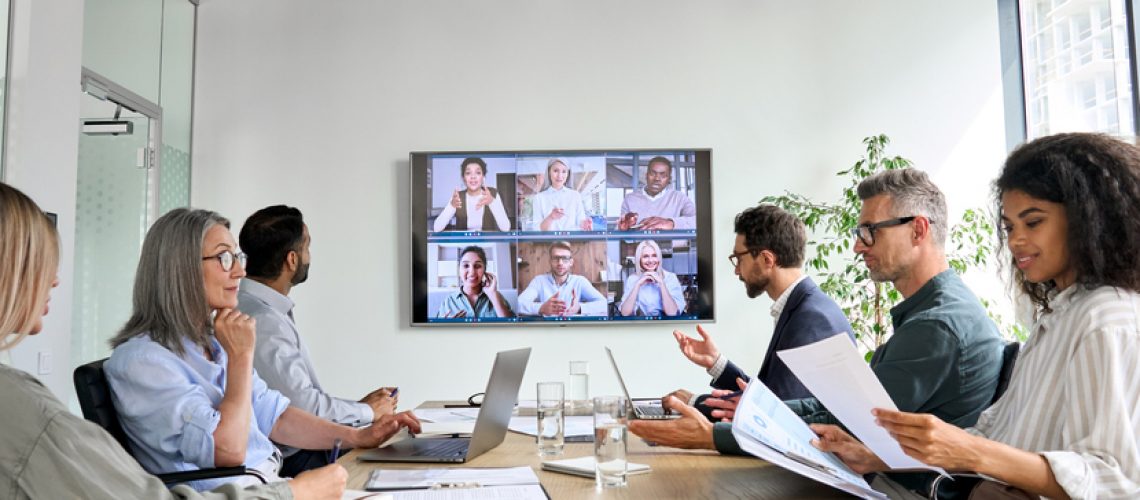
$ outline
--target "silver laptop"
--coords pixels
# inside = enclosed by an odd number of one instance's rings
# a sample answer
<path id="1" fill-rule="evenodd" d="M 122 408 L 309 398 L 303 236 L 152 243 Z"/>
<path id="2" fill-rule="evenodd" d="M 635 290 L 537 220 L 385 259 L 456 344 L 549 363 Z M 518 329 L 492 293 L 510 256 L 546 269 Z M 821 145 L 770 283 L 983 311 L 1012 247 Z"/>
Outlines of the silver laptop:
<path id="1" fill-rule="evenodd" d="M 635 419 L 656 420 L 660 420 L 680 418 L 679 414 L 670 412 L 660 405 L 660 399 L 655 398 L 636 401 L 631 397 L 610 348 L 605 347 L 605 350 L 625 396 L 629 404 L 631 417 Z"/>
<path id="2" fill-rule="evenodd" d="M 384 448 L 368 450 L 359 455 L 360 461 L 379 462 L 405 462 L 460 463 L 466 462 L 499 445 L 504 439 L 530 354 L 530 347 L 516 350 L 499 352 L 496 356 L 485 394 L 471 437 L 409 439 L 397 442 Z"/>

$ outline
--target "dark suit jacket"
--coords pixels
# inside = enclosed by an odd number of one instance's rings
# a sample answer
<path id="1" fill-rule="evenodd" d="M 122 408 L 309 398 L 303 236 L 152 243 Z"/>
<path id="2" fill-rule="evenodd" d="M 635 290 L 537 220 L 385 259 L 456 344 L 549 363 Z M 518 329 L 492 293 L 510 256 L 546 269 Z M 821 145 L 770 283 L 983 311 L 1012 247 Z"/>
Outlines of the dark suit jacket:
<path id="1" fill-rule="evenodd" d="M 812 397 L 811 394 L 776 355 L 778 351 L 807 345 L 844 332 L 854 344 L 854 335 L 849 322 L 838 305 L 819 288 L 810 277 L 801 281 L 792 291 L 779 317 L 761 368 L 757 376 L 780 400 L 785 400 Z M 737 390 L 736 377 L 751 380 L 740 368 L 730 361 L 721 375 L 709 385 L 715 388 Z M 697 400 L 698 408 L 709 417 L 708 410 L 702 403 L 706 396 L 700 396 Z"/>

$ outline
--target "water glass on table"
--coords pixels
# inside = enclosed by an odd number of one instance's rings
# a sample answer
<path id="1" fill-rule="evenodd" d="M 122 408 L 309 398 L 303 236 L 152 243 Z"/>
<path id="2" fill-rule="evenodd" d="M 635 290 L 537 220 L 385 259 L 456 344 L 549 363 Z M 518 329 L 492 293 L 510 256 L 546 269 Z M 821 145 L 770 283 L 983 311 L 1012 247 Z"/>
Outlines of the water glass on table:
<path id="1" fill-rule="evenodd" d="M 589 365 L 588 361 L 570 361 L 569 366 L 569 374 L 570 378 L 567 394 L 567 399 L 574 415 L 588 415 L 589 398 L 588 383 Z"/>
<path id="2" fill-rule="evenodd" d="M 622 396 L 602 396 L 593 399 L 595 459 L 596 465 L 595 476 L 597 489 L 625 487 L 627 483 L 627 442 L 628 436 L 627 423 L 628 401 Z"/>
<path id="3" fill-rule="evenodd" d="M 539 455 L 544 457 L 562 455 L 564 447 L 564 407 L 565 403 L 563 382 L 539 382 L 537 386 L 537 442 Z"/>

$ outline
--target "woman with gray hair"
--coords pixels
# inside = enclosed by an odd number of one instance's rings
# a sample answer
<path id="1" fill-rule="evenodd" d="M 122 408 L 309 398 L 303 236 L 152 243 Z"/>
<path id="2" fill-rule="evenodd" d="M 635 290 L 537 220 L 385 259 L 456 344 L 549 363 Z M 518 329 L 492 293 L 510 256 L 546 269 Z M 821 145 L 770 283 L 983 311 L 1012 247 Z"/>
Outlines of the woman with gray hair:
<path id="1" fill-rule="evenodd" d="M 282 457 L 272 442 L 304 449 L 331 449 L 342 443 L 347 447 L 376 447 L 404 426 L 418 433 L 420 424 L 410 412 L 385 416 L 369 427 L 355 428 L 337 425 L 289 405 L 289 399 L 269 388 L 253 371 L 252 364 L 255 341 L 255 320 L 237 310 L 237 290 L 244 273 L 245 254 L 240 253 L 229 229 L 229 221 L 212 211 L 184 209 L 173 210 L 159 219 L 146 235 L 135 280 L 132 317 L 111 341 L 114 350 L 105 368 L 121 422 L 139 462 L 151 472 L 168 472 L 243 465 L 260 472 L 271 482 L 277 480 Z M 195 481 L 191 485 L 201 490 L 241 478 Z"/>
<path id="2" fill-rule="evenodd" d="M 0 496 L 17 499 L 34 498 L 75 498 L 98 499 L 140 498 L 157 499 L 270 499 L 283 498 L 340 499 L 344 488 L 347 474 L 341 466 L 335 464 L 302 474 L 290 482 L 240 488 L 231 484 L 203 494 L 183 484 L 168 490 L 162 481 L 143 470 L 108 432 L 95 424 L 75 416 L 38 380 L 25 372 L 0 364 L 0 418 L 3 440 L 0 450 Z M 17 189 L 0 182 L 0 333 L 0 351 L 7 351 L 28 335 L 37 335 L 43 328 L 42 317 L 48 314 L 49 291 L 59 283 L 56 277 L 59 256 L 58 235 L 52 223 L 34 202 Z"/>

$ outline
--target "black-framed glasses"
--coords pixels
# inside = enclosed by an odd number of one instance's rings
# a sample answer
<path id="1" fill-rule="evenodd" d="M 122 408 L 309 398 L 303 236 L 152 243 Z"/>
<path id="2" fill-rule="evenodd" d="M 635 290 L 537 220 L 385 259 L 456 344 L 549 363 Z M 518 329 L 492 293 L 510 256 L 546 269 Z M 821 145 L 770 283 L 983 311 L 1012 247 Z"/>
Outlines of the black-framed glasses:
<path id="1" fill-rule="evenodd" d="M 203 257 L 202 260 L 204 261 L 213 259 L 217 259 L 224 272 L 230 272 L 233 268 L 235 261 L 239 263 L 243 269 L 246 267 L 247 259 L 247 254 L 240 252 L 233 252 L 227 250 L 212 256 Z"/>
<path id="2" fill-rule="evenodd" d="M 728 256 L 728 259 L 734 268 L 738 266 L 740 257 L 746 254 L 750 254 L 754 257 L 758 254 L 760 250 L 754 249 L 747 249 L 742 251 L 733 253 Z"/>
<path id="3" fill-rule="evenodd" d="M 850 230 L 851 234 L 859 239 L 864 245 L 869 247 L 874 245 L 875 241 L 875 233 L 878 229 L 897 226 L 908 223 L 918 218 L 920 216 L 908 216 L 867 224 L 862 224 Z M 929 220 L 930 225 L 934 223 L 934 220 Z"/>

